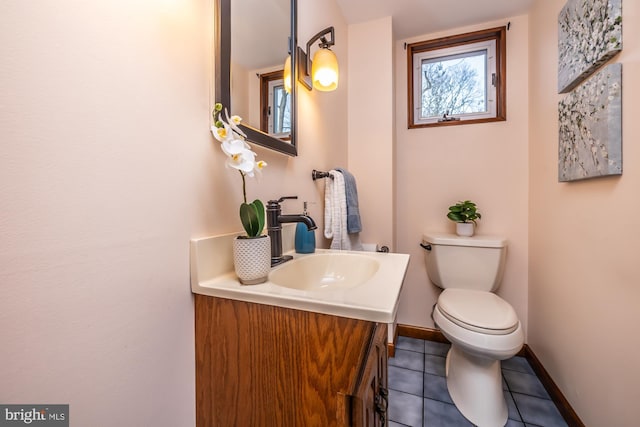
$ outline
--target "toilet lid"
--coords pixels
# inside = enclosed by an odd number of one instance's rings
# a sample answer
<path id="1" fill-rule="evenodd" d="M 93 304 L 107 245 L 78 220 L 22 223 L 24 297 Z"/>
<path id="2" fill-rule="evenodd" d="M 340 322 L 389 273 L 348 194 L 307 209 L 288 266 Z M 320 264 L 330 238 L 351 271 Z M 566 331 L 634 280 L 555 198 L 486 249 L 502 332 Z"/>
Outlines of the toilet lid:
<path id="1" fill-rule="evenodd" d="M 519 322 L 514 309 L 505 301 L 491 292 L 463 289 L 449 288 L 443 291 L 438 299 L 438 307 L 444 316 L 453 322 L 464 328 L 490 334 L 507 334 L 517 329 Z"/>

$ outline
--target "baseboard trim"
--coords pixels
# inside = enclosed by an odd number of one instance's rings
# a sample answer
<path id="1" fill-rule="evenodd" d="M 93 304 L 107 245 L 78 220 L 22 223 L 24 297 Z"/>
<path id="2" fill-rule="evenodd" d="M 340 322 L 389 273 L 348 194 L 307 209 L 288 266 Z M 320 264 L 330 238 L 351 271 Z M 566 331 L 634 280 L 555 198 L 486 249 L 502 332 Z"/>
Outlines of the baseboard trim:
<path id="1" fill-rule="evenodd" d="M 392 343 L 388 343 L 388 351 L 387 356 L 388 358 L 393 357 L 395 357 L 395 353 L 396 345 L 398 339 L 399 333 L 397 327 L 396 327 L 394 331 L 394 335 Z"/>
<path id="2" fill-rule="evenodd" d="M 528 344 L 524 344 L 523 348 L 519 352 L 517 356 L 525 357 L 540 380 L 563 417 L 569 426 L 574 427 L 585 427 L 585 425 L 580 419 L 542 364 Z M 399 324 L 397 327 L 397 335 L 402 336 L 444 343 L 450 343 L 440 330 L 431 328 L 419 327 Z"/>
<path id="3" fill-rule="evenodd" d="M 436 329 L 406 325 L 398 324 L 396 328 L 398 332 L 398 335 L 408 337 L 444 343 L 450 343 L 440 330 Z"/>

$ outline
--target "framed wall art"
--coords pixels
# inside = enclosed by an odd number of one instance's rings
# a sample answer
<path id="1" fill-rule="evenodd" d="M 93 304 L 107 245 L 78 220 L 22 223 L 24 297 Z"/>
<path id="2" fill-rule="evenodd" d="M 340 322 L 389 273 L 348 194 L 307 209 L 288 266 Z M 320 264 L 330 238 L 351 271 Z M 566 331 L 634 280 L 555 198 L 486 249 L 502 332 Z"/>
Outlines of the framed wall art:
<path id="1" fill-rule="evenodd" d="M 558 76 L 558 93 L 568 93 L 607 61 L 622 50 L 622 0 L 569 0 L 559 14 L 558 23 L 558 45 L 559 49 Z"/>
<path id="2" fill-rule="evenodd" d="M 620 175 L 622 171 L 622 64 L 615 63 L 605 67 L 590 78 L 559 102 L 559 139 L 558 180 L 562 182 L 578 180 L 610 175 Z"/>

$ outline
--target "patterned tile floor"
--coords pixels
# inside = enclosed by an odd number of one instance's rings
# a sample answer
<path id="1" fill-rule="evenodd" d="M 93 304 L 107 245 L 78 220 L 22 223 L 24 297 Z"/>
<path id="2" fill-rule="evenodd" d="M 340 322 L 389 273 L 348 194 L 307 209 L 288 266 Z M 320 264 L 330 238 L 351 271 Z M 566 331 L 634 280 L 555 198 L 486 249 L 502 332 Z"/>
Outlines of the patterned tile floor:
<path id="1" fill-rule="evenodd" d="M 461 427 L 474 426 L 465 419 L 453 404 L 446 387 L 445 370 L 445 357 L 450 345 L 434 342 L 399 336 L 394 357 L 389 359 L 388 377 L 389 397 L 389 427 L 409 426 L 414 427 Z M 563 427 L 567 425 L 526 359 L 522 357 L 515 357 L 502 362 L 503 387 L 509 411 L 507 427 L 527 426 L 532 427 Z"/>

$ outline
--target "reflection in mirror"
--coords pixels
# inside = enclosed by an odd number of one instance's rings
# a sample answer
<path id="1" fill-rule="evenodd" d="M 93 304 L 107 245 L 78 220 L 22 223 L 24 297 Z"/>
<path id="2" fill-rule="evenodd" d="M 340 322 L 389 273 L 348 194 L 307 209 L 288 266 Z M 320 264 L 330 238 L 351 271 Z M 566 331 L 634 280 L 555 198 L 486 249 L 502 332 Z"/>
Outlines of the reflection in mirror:
<path id="1" fill-rule="evenodd" d="M 283 70 L 288 54 L 290 44 L 295 46 L 296 0 L 217 0 L 216 27 L 219 31 L 216 38 L 216 102 L 220 102 L 229 107 L 230 113 L 239 115 L 244 118 L 242 127 L 250 141 L 286 154 L 295 156 L 297 152 L 295 143 L 296 125 L 295 109 L 296 101 L 295 97 L 296 87 L 292 87 L 288 96 L 284 90 Z M 295 51 L 291 57 L 295 60 Z"/>
<path id="2" fill-rule="evenodd" d="M 275 71 L 260 75 L 260 109 L 261 113 L 260 124 L 260 130 L 278 138 L 285 140 L 289 140 L 291 131 L 290 110 L 290 95 L 285 88 L 283 71 Z"/>

